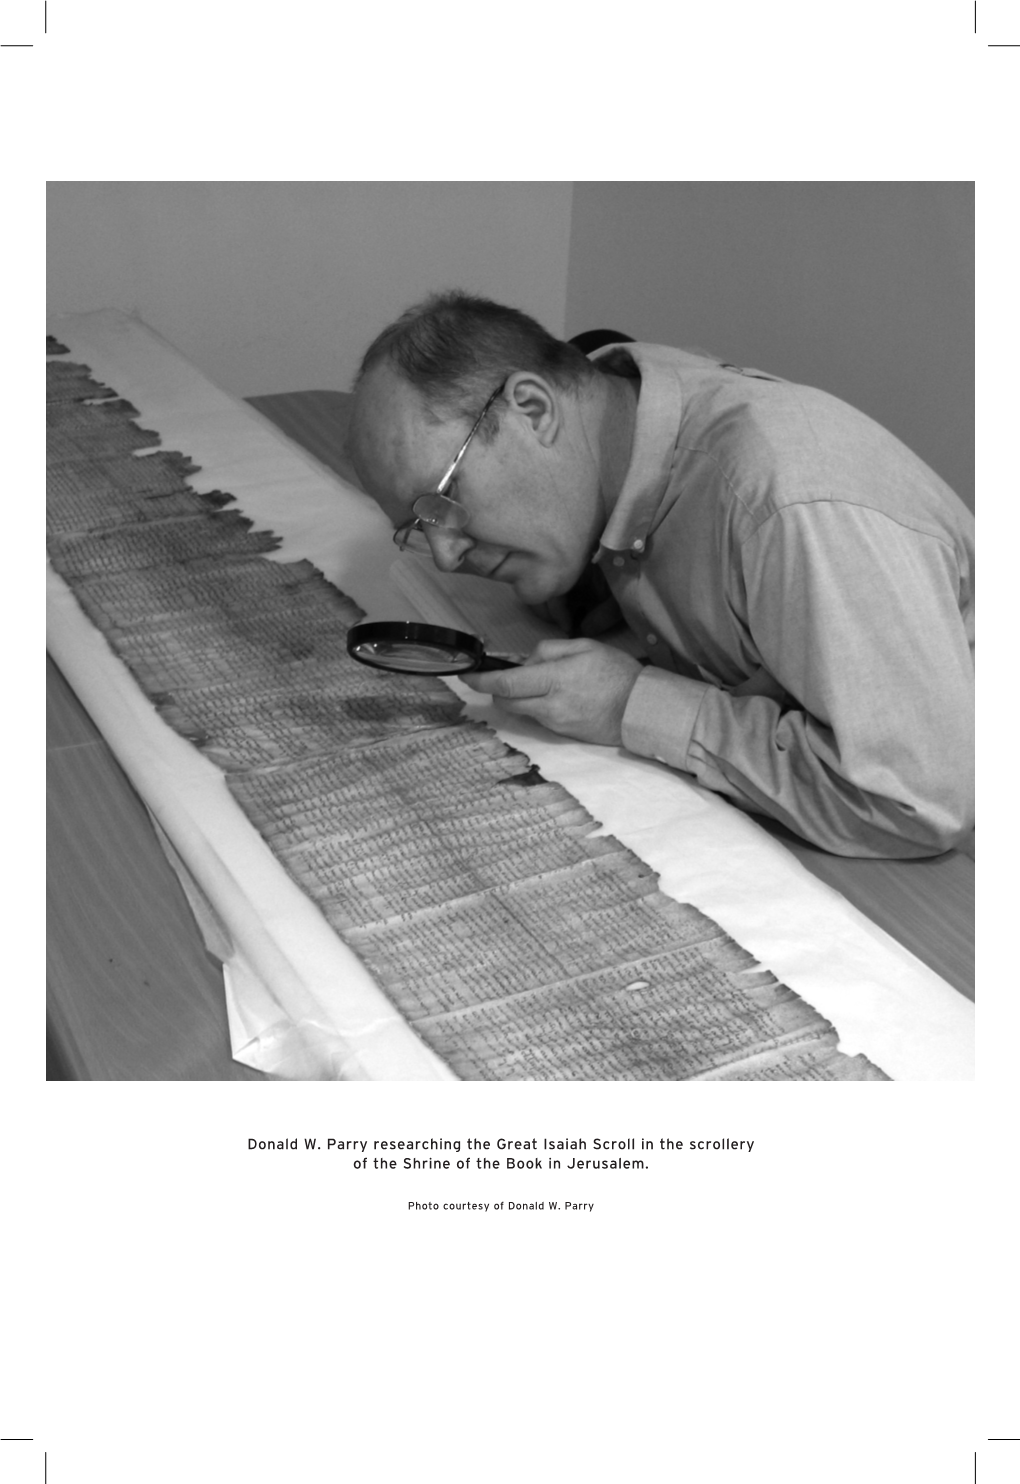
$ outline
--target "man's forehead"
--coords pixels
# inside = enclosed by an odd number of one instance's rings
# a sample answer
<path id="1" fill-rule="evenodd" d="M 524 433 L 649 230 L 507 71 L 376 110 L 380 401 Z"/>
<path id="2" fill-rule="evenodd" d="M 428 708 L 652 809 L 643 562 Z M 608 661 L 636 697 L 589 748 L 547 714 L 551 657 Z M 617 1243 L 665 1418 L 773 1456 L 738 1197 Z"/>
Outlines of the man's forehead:
<path id="1" fill-rule="evenodd" d="M 375 368 L 364 377 L 355 394 L 349 441 L 352 453 L 357 460 L 368 461 L 392 474 L 400 472 L 407 476 L 420 469 L 428 470 L 455 432 L 447 433 L 447 424 L 436 422 L 419 390 L 383 366 Z"/>

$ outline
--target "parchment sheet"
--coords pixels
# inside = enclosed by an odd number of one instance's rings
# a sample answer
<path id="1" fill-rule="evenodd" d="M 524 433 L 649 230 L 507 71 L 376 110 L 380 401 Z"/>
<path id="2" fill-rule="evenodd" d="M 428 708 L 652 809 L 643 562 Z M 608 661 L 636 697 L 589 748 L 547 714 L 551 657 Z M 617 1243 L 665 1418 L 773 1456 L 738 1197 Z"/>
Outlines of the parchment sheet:
<path id="1" fill-rule="evenodd" d="M 248 1064 L 286 1077 L 451 1079 L 452 1075 L 396 1015 L 357 959 L 288 877 L 230 798 L 219 771 L 161 722 L 126 670 L 81 613 L 64 584 L 50 571 L 50 649 L 167 835 L 205 902 L 207 942 L 222 954 L 235 1055 Z M 973 1005 L 800 864 L 750 819 L 680 774 L 618 751 L 559 739 L 526 721 L 506 717 L 454 680 L 449 681 L 477 718 L 495 723 L 498 734 L 571 792 L 612 833 L 660 873 L 662 891 L 696 905 L 837 1027 L 845 1054 L 863 1053 L 895 1079 L 966 1079 L 973 1076 Z M 189 480 L 197 489 L 230 491 L 246 514 L 284 538 L 278 560 L 309 559 L 374 618 L 408 617 L 408 605 L 387 580 L 393 557 L 390 526 L 374 504 L 283 437 L 255 411 L 219 390 L 147 327 L 116 311 L 54 318 L 47 329 L 139 409 L 141 424 L 159 430 L 164 448 L 186 452 L 202 469 Z"/>

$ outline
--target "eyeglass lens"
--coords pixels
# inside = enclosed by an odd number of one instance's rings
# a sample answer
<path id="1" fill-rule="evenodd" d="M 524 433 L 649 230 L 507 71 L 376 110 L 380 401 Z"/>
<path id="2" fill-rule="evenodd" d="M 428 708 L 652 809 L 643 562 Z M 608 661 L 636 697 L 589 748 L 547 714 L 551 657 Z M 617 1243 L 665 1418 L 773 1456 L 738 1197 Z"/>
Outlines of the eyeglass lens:
<path id="1" fill-rule="evenodd" d="M 416 518 L 425 524 L 450 529 L 462 529 L 467 523 L 468 518 L 466 510 L 452 495 L 429 494 L 420 497 L 414 503 L 412 510 Z"/>

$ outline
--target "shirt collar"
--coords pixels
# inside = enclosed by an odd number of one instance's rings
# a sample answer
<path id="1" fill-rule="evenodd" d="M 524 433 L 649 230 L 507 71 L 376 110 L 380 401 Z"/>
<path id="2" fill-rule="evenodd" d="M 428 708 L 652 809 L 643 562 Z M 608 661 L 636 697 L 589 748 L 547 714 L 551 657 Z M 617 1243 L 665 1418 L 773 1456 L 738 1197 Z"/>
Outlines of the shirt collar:
<path id="1" fill-rule="evenodd" d="M 625 354 L 633 360 L 641 375 L 631 458 L 624 482 L 601 538 L 598 556 L 603 551 L 642 553 L 666 488 L 674 456 L 682 407 L 682 388 L 674 351 L 667 347 L 637 343 L 604 347 L 589 357 L 593 362 Z"/>

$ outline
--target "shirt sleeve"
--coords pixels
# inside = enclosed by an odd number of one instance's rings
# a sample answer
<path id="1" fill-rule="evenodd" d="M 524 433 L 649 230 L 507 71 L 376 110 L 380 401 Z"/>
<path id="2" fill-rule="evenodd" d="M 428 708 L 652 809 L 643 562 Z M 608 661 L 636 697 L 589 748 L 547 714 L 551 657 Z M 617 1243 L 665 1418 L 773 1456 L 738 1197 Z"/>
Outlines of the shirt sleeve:
<path id="1" fill-rule="evenodd" d="M 850 503 L 821 501 L 788 507 L 767 519 L 741 548 L 739 572 L 753 644 L 786 697 L 736 693 L 659 670 L 643 671 L 631 694 L 623 724 L 624 746 L 695 774 L 699 782 L 745 807 L 771 816 L 826 850 L 849 856 L 922 857 L 939 853 L 955 845 L 973 826 L 973 660 L 960 606 L 961 576 L 954 547 L 944 538 L 905 526 L 883 513 Z"/>

